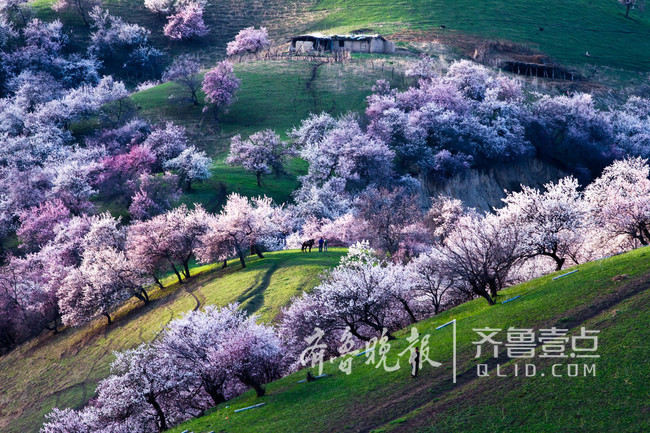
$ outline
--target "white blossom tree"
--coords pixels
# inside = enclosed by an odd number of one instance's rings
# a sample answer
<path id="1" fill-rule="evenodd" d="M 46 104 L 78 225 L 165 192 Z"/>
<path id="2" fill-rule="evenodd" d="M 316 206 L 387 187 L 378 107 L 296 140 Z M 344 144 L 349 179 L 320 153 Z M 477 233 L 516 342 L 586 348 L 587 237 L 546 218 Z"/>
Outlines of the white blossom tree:
<path id="1" fill-rule="evenodd" d="M 546 256 L 554 261 L 556 270 L 561 270 L 568 257 L 577 263 L 579 253 L 585 237 L 588 224 L 586 209 L 579 187 L 578 181 L 571 176 L 560 180 L 556 183 L 546 183 L 544 192 L 522 185 L 522 192 L 510 192 L 503 200 L 507 206 L 499 210 L 499 214 L 521 229 L 524 253 L 527 257 Z"/>
<path id="2" fill-rule="evenodd" d="M 624 236 L 643 245 L 650 245 L 650 168 L 646 159 L 638 157 L 617 161 L 605 169 L 600 177 L 585 188 L 585 197 L 590 207 L 590 212 L 594 219 L 596 227 L 600 227 L 614 236 Z"/>
<path id="3" fill-rule="evenodd" d="M 163 165 L 163 169 L 176 171 L 181 179 L 185 182 L 186 189 L 191 192 L 192 183 L 207 179 L 211 177 L 210 168 L 212 161 L 204 152 L 197 149 L 193 145 L 185 149 L 176 157 L 167 161 Z"/>

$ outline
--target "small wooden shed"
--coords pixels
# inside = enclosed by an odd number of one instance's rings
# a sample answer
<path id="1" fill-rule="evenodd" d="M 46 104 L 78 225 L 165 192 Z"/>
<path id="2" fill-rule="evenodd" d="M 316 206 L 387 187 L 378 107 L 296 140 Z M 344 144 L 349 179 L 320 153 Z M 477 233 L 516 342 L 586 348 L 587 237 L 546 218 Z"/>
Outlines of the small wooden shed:
<path id="1" fill-rule="evenodd" d="M 363 34 L 343 35 L 325 35 L 318 33 L 314 33 L 291 37 L 290 52 L 328 51 L 332 52 L 341 51 L 373 53 L 395 53 L 395 43 L 387 40 L 380 35 L 367 35 Z"/>

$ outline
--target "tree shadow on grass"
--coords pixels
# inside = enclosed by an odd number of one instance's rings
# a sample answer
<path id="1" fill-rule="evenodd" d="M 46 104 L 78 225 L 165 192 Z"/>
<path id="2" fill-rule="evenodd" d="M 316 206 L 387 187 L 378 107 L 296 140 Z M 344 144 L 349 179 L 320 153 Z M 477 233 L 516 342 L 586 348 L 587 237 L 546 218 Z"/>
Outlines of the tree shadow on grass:
<path id="1" fill-rule="evenodd" d="M 279 263 L 275 262 L 266 270 L 261 280 L 257 279 L 254 284 L 240 295 L 236 300 L 236 302 L 243 305 L 243 310 L 249 315 L 251 315 L 258 311 L 264 304 L 264 292 L 269 286 L 273 273 L 279 268 Z"/>

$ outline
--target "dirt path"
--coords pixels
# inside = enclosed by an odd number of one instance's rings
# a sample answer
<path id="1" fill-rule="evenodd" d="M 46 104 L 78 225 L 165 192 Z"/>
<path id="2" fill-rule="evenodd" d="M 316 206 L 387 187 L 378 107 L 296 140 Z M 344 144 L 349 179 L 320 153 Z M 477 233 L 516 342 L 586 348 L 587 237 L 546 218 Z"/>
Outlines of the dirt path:
<path id="1" fill-rule="evenodd" d="M 306 90 L 308 94 L 312 95 L 314 107 L 314 111 L 317 112 L 319 103 L 317 94 L 313 86 L 318 76 L 318 68 L 326 64 L 325 62 L 319 62 L 314 64 L 312 68 L 311 75 L 309 79 L 305 84 Z"/>

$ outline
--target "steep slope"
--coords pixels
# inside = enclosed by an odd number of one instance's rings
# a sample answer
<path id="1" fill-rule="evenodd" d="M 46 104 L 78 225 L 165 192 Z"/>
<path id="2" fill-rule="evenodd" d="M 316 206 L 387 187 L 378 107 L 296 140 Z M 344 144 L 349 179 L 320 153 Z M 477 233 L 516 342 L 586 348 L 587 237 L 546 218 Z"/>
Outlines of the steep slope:
<path id="1" fill-rule="evenodd" d="M 296 382 L 305 377 L 304 369 L 268 386 L 268 396 L 258 399 L 250 392 L 213 410 L 211 414 L 176 427 L 173 432 L 189 431 L 268 432 L 286 431 L 307 432 L 384 430 L 393 428 L 408 432 L 426 428 L 432 431 L 533 431 L 523 426 L 530 421 L 540 431 L 608 431 L 614 423 L 622 421 L 617 431 L 644 431 L 647 424 L 648 395 L 645 386 L 648 376 L 645 343 L 650 336 L 647 326 L 650 278 L 649 250 L 645 248 L 622 255 L 578 266 L 579 272 L 553 281 L 554 274 L 504 290 L 501 299 L 521 296 L 511 302 L 490 307 L 482 300 L 472 301 L 416 325 L 420 335 L 430 333 L 430 358 L 443 364 L 440 368 L 424 368 L 417 380 L 411 380 L 405 359 L 401 358 L 402 370 L 388 373 L 365 363 L 365 356 L 355 358 L 350 376 L 338 370 L 338 361 L 324 365 L 328 377 L 309 384 Z M 597 377 L 554 378 L 549 375 L 549 363 L 538 357 L 529 362 L 536 364 L 540 376 L 535 378 L 477 378 L 476 365 L 479 361 L 490 364 L 493 376 L 495 363 L 485 351 L 479 360 L 475 359 L 477 335 L 473 328 L 552 328 L 568 328 L 571 335 L 580 334 L 580 327 L 601 331 L 599 359 L 562 361 L 563 364 L 596 364 Z M 452 384 L 452 326 L 435 330 L 452 319 L 457 319 L 458 383 Z M 399 352 L 407 348 L 405 337 L 411 333 L 405 329 L 393 343 L 386 365 L 394 366 Z M 264 407 L 238 413 L 233 410 L 264 401 Z M 505 368 L 513 366 L 502 348 L 498 361 Z M 613 410 L 603 411 L 603 404 L 608 404 Z"/>
<path id="2" fill-rule="evenodd" d="M 186 311 L 210 304 L 224 305 L 237 301 L 249 313 L 258 313 L 263 321 L 272 321 L 282 307 L 294 296 L 315 285 L 322 270 L 337 264 L 344 250 L 331 248 L 327 254 L 286 251 L 265 254 L 265 259 L 251 259 L 246 269 L 241 270 L 235 261 L 226 271 L 211 265 L 194 269 L 195 278 L 183 286 L 171 285 L 163 291 L 153 290 L 151 304 L 146 307 L 134 301 L 129 302 L 115 313 L 115 323 L 107 329 L 104 320 L 98 320 L 84 327 L 64 330 L 55 336 L 49 333 L 13 351 L 0 359 L 0 429 L 3 433 L 22 432 L 37 432 L 44 420 L 43 416 L 53 407 L 81 407 L 93 396 L 97 382 L 108 375 L 108 367 L 113 358 L 113 351 L 127 349 L 151 340 L 171 320 Z"/>

